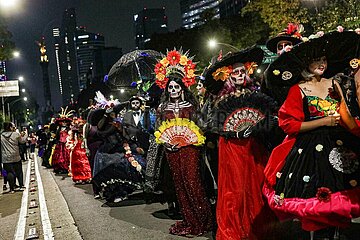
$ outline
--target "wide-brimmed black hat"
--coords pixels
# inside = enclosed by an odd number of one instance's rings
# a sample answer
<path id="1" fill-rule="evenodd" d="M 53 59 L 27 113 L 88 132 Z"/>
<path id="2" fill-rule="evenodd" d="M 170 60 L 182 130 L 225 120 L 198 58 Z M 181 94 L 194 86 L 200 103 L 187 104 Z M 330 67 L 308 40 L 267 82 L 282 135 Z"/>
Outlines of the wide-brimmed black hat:
<path id="1" fill-rule="evenodd" d="M 266 42 L 266 48 L 270 50 L 271 52 L 276 53 L 277 53 L 277 44 L 281 41 L 288 41 L 292 43 L 292 45 L 295 45 L 302 42 L 300 32 L 301 32 L 300 27 L 301 29 L 302 25 L 291 23 L 289 23 L 287 27 L 280 33 L 276 36 L 270 39 Z"/>
<path id="2" fill-rule="evenodd" d="M 270 50 L 271 52 L 276 53 L 277 53 L 277 44 L 281 41 L 288 41 L 292 43 L 292 45 L 295 45 L 301 43 L 302 41 L 301 39 L 297 38 L 287 35 L 283 34 L 285 35 L 279 35 L 273 38 L 269 39 L 266 43 L 266 48 Z"/>
<path id="3" fill-rule="evenodd" d="M 339 32 L 336 31 L 327 33 L 320 37 L 311 39 L 310 40 L 299 44 L 293 47 L 291 51 L 281 54 L 274 62 L 270 64 L 265 74 L 266 79 L 268 86 L 272 89 L 280 89 L 285 87 L 287 89 L 301 80 L 303 80 L 301 73 L 308 68 L 309 64 L 315 59 L 325 56 L 327 60 L 328 69 L 324 72 L 323 76 L 327 78 L 331 77 L 338 73 L 343 71 L 350 66 L 350 61 L 355 58 L 359 58 L 360 54 L 360 35 L 353 31 L 349 31 Z M 283 91 L 282 95 L 287 94 L 287 91 Z M 286 95 L 281 97 L 283 100 Z"/>
<path id="4" fill-rule="evenodd" d="M 223 88 L 225 81 L 219 80 L 215 80 L 212 75 L 218 69 L 225 66 L 229 66 L 237 63 L 241 63 L 254 62 L 259 65 L 261 65 L 264 54 L 263 50 L 258 47 L 254 46 L 249 48 L 242 50 L 238 52 L 231 53 L 231 52 L 227 54 L 221 59 L 212 64 L 205 70 L 204 74 L 205 80 L 204 85 L 207 91 L 211 92 L 213 94 L 217 95 L 219 91 Z"/>

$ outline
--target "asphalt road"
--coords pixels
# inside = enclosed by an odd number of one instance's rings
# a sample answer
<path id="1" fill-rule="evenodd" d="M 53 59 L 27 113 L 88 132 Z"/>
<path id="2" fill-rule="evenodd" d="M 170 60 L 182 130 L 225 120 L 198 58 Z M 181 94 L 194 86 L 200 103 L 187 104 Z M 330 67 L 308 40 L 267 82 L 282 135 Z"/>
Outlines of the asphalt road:
<path id="1" fill-rule="evenodd" d="M 52 170 L 41 167 L 41 159 L 37 159 L 39 172 L 41 177 L 47 209 L 54 239 L 67 240 L 76 240 L 80 239 L 91 240 L 156 240 L 188 239 L 168 234 L 168 230 L 171 224 L 175 223 L 175 220 L 169 218 L 166 214 L 167 207 L 158 203 L 146 204 L 142 197 L 142 193 L 138 192 L 129 197 L 129 199 L 117 204 L 109 206 L 104 200 L 96 200 L 93 198 L 91 185 L 75 185 L 69 176 L 54 174 Z M 5 193 L 0 188 L 0 240 L 14 239 L 14 235 L 17 229 L 22 199 L 22 192 L 17 192 L 13 194 Z M 28 209 L 24 218 L 26 218 L 26 228 L 25 239 L 28 234 L 29 226 L 37 228 L 39 235 L 39 239 L 44 239 L 40 217 L 40 207 L 35 209 Z M 268 239 L 284 240 L 297 239 L 296 235 L 299 228 L 293 228 L 296 224 L 290 222 L 278 224 L 275 236 Z M 360 240 L 360 218 L 358 223 L 354 223 L 339 239 L 344 240 Z M 213 240 L 211 232 L 205 235 L 193 239 L 206 240 Z M 23 164 L 24 176 L 30 164 L 25 161 Z M 40 193 L 29 193 L 29 199 Z M 37 223 L 33 226 L 31 221 Z"/>
<path id="2" fill-rule="evenodd" d="M 159 203 L 155 203 L 147 205 L 143 199 L 141 192 L 136 193 L 129 197 L 129 199 L 117 204 L 110 206 L 103 200 L 94 200 L 91 185 L 74 185 L 70 177 L 63 175 L 59 175 L 51 173 L 60 189 L 66 201 L 80 233 L 84 240 L 97 240 L 101 239 L 112 240 L 137 240 L 152 239 L 156 240 L 167 239 L 187 239 L 187 238 L 175 236 L 168 234 L 168 230 L 171 224 L 175 223 L 175 220 L 170 219 L 166 214 L 167 206 Z M 212 239 L 211 233 L 202 237 L 198 237 L 193 239 Z"/>

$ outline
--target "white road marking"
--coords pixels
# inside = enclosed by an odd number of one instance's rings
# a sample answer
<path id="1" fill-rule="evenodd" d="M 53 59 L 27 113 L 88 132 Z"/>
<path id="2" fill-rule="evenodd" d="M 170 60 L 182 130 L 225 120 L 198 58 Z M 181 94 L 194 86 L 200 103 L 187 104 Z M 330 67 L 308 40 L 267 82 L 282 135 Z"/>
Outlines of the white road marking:
<path id="1" fill-rule="evenodd" d="M 39 199 L 39 204 L 43 229 L 44 240 L 54 239 L 54 235 L 51 226 L 51 224 L 49 216 L 45 199 L 44 191 L 42 182 L 40 174 L 38 167 L 38 163 L 36 154 L 33 154 L 33 155 L 35 162 L 35 172 L 37 180 L 37 188 Z"/>
<path id="2" fill-rule="evenodd" d="M 28 163 L 26 175 L 25 185 L 26 189 L 23 192 L 22 198 L 21 207 L 19 215 L 19 219 L 17 225 L 16 231 L 14 236 L 14 240 L 24 240 L 26 224 L 26 218 L 28 207 L 28 198 L 29 190 L 30 176 L 31 162 L 29 159 Z"/>

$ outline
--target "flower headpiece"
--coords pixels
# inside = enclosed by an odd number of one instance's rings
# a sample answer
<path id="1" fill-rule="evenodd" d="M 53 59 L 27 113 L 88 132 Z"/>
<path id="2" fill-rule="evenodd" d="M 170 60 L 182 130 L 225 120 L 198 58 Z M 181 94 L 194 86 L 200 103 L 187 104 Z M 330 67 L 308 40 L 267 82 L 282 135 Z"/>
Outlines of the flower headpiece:
<path id="1" fill-rule="evenodd" d="M 280 35 L 284 35 L 283 34 L 296 38 L 301 39 L 302 37 L 302 35 L 301 35 L 304 30 L 304 28 L 302 24 L 288 23 L 288 24 L 287 28 L 284 29 L 282 33 L 278 34 Z"/>
<path id="2" fill-rule="evenodd" d="M 68 110 L 68 106 L 64 107 L 66 108 L 61 107 L 61 113 L 60 113 L 58 118 L 55 119 L 55 123 L 63 122 L 68 121 L 66 122 L 70 122 L 72 121 L 71 117 L 75 111 L 74 110 L 66 111 Z"/>
<path id="3" fill-rule="evenodd" d="M 167 83 L 169 79 L 168 76 L 174 73 L 180 74 L 182 76 L 182 80 L 186 87 L 188 87 L 196 83 L 195 78 L 196 64 L 192 62 L 193 57 L 188 57 L 188 52 L 182 53 L 182 49 L 178 51 L 175 49 L 171 51 L 168 51 L 166 56 L 164 55 L 162 59 L 156 64 L 154 69 L 156 76 L 155 82 L 161 89 L 165 88 Z"/>
<path id="4" fill-rule="evenodd" d="M 99 91 L 98 92 L 97 90 L 96 95 L 94 98 L 97 103 L 97 107 L 105 109 L 109 109 L 120 103 L 118 100 L 118 99 L 111 100 L 107 100 L 103 94 Z"/>
<path id="5" fill-rule="evenodd" d="M 288 41 L 295 45 L 302 42 L 303 38 L 301 34 L 304 32 L 304 28 L 302 24 L 290 23 L 288 23 L 287 27 L 274 37 L 269 39 L 266 43 L 266 45 L 267 49 L 274 53 L 277 53 L 277 44 L 282 41 Z"/>
<path id="6" fill-rule="evenodd" d="M 257 67 L 258 67 L 258 64 L 255 62 L 248 62 L 244 63 L 244 66 L 248 74 L 248 75 L 252 75 Z"/>

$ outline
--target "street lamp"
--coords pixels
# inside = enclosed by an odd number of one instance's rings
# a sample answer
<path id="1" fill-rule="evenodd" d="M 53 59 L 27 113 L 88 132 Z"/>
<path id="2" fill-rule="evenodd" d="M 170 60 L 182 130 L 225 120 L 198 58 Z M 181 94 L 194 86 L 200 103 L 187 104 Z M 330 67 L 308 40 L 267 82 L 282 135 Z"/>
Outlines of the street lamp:
<path id="1" fill-rule="evenodd" d="M 6 8 L 13 8 L 17 6 L 19 1 L 17 0 L 0 0 L 0 6 Z"/>
<path id="2" fill-rule="evenodd" d="M 222 45 L 227 47 L 234 51 L 239 51 L 241 50 L 236 47 L 230 44 L 218 42 L 214 39 L 210 39 L 208 42 L 208 47 L 212 49 L 216 48 L 218 45 Z"/>
<path id="3" fill-rule="evenodd" d="M 20 82 L 24 81 L 24 77 L 23 76 L 19 76 L 18 79 Z"/>
<path id="4" fill-rule="evenodd" d="M 14 51 L 13 53 L 13 57 L 17 58 L 20 57 L 20 52 L 18 51 Z"/>

